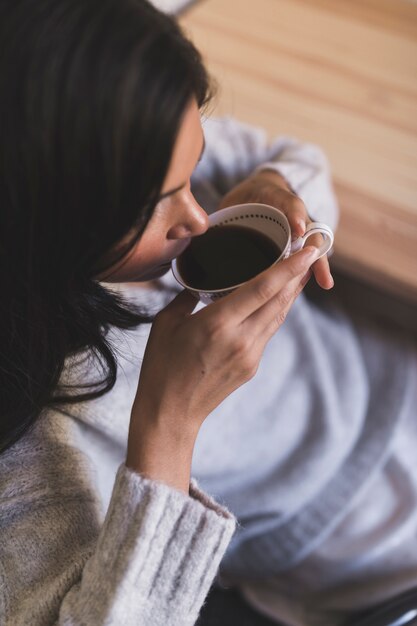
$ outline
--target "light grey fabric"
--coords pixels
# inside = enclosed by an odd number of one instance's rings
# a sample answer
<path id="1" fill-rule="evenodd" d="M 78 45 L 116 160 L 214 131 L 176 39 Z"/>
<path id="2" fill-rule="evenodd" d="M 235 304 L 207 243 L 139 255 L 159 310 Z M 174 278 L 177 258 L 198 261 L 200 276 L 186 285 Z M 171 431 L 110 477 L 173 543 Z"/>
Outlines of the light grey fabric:
<path id="1" fill-rule="evenodd" d="M 172 15 L 176 15 L 184 9 L 192 4 L 198 0 L 150 0 L 153 5 L 159 10 Z"/>
<path id="2" fill-rule="evenodd" d="M 238 585 L 257 608 L 292 626 L 336 626 L 349 610 L 380 602 L 417 584 L 417 348 L 411 337 L 399 335 L 358 318 L 348 316 L 329 292 L 321 308 L 301 296 L 291 310 L 284 325 L 268 345 L 255 378 L 224 401 L 205 422 L 197 442 L 193 468 L 202 485 L 223 500 L 236 513 L 241 524 L 221 565 L 224 582 Z M 261 164 L 281 172 L 304 201 L 312 218 L 337 226 L 337 209 L 325 156 L 318 148 L 285 136 L 268 143 L 264 132 L 229 120 L 208 122 L 208 130 L 217 134 L 216 151 L 207 153 L 208 163 L 201 163 L 201 176 L 196 175 L 197 194 L 203 205 L 213 210 L 226 187 L 237 182 L 233 165 L 237 162 L 238 178 Z M 216 188 L 205 183 L 204 166 L 215 176 Z"/>

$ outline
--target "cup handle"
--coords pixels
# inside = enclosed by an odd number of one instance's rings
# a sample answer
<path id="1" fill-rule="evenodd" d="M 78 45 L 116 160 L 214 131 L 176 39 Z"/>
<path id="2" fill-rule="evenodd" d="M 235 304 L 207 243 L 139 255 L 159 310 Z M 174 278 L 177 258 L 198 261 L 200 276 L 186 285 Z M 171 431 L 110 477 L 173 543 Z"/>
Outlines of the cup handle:
<path id="1" fill-rule="evenodd" d="M 333 245 L 334 239 L 333 231 L 326 224 L 318 222 L 312 222 L 307 225 L 305 233 L 303 236 L 298 238 L 291 243 L 290 254 L 294 254 L 303 248 L 306 243 L 308 238 L 313 235 L 319 233 L 323 235 L 323 244 L 319 248 L 320 253 L 319 258 L 327 254 Z"/>

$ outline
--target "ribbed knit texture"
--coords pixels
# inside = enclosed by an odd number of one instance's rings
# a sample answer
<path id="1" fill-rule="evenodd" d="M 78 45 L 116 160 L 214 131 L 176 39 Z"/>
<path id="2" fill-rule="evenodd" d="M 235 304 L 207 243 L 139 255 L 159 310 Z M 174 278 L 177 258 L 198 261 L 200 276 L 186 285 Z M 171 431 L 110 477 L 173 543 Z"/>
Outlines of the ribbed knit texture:
<path id="1" fill-rule="evenodd" d="M 186 626 L 194 624 L 235 526 L 234 517 L 199 490 L 195 480 L 190 487 L 190 496 L 157 482 L 145 479 L 122 464 L 118 469 L 107 514 L 102 524 L 98 498 L 93 486 L 91 465 L 83 454 L 72 445 L 70 423 L 53 415 L 45 415 L 26 436 L 0 457 L 0 577 L 0 624 L 10 626 L 44 626 L 51 624 L 78 626 Z"/>

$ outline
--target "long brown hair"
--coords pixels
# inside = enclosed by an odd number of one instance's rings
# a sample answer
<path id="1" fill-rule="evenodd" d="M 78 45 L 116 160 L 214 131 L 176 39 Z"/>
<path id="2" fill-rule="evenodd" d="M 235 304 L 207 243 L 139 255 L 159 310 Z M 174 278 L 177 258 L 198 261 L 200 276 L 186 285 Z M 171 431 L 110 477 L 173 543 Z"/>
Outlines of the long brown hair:
<path id="1" fill-rule="evenodd" d="M 182 116 L 191 97 L 196 97 L 200 106 L 209 99 L 209 81 L 198 52 L 173 19 L 161 13 L 144 0 L 8 0 L 0 4 L 0 283 L 2 291 L 0 308 L 0 451 L 10 446 L 33 424 L 44 407 L 95 398 L 109 391 L 116 381 L 117 361 L 106 335 L 109 327 L 129 328 L 151 319 L 109 291 L 94 278 L 101 259 L 133 228 L 137 241 L 151 216 L 167 171 Z M 101 364 L 103 378 L 78 385 L 77 392 L 57 388 L 66 357 L 88 349 Z"/>

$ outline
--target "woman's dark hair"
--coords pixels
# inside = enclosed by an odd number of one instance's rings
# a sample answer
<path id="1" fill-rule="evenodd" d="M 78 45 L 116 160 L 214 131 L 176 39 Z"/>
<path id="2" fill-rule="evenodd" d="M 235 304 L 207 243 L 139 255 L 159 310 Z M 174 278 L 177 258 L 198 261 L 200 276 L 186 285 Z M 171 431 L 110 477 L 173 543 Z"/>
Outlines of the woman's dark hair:
<path id="1" fill-rule="evenodd" d="M 115 383 L 118 365 L 107 334 L 111 326 L 127 329 L 152 320 L 95 279 L 101 262 L 127 233 L 134 233 L 130 245 L 138 240 L 152 214 L 166 174 L 181 120 L 193 95 L 200 107 L 210 98 L 209 81 L 200 56 L 173 19 L 157 11 L 146 0 L 0 0 L 0 328 L 0 452 L 13 444 L 32 426 L 44 408 L 92 399 L 109 391 Z M 66 356 L 92 354 L 104 375 L 73 388 L 59 386 Z"/>

